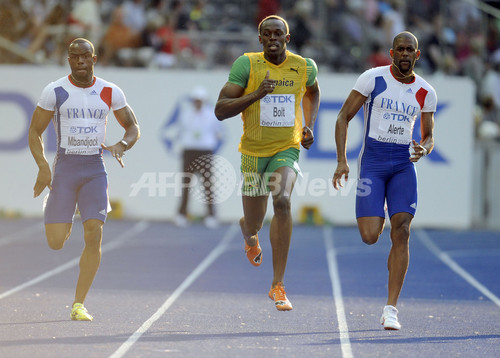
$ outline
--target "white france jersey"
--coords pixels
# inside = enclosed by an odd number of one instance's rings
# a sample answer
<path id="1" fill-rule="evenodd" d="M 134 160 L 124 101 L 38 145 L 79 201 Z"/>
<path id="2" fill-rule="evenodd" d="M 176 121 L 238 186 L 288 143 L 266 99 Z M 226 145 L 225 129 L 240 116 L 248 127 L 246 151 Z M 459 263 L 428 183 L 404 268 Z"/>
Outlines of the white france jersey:
<path id="1" fill-rule="evenodd" d="M 45 110 L 54 111 L 53 121 L 57 137 L 57 155 L 63 154 L 84 155 L 93 155 L 101 153 L 101 145 L 105 139 L 107 119 L 110 110 L 114 111 L 125 107 L 127 103 L 123 92 L 118 86 L 95 76 L 94 81 L 90 87 L 83 88 L 75 85 L 71 82 L 70 76 L 66 76 L 46 86 L 37 105 Z"/>
<path id="2" fill-rule="evenodd" d="M 415 121 L 421 112 L 435 112 L 437 105 L 437 96 L 434 88 L 421 77 L 415 74 L 415 80 L 410 83 L 403 83 L 395 79 L 391 71 L 391 65 L 369 69 L 360 75 L 353 89 L 367 97 L 364 106 L 365 130 L 365 142 L 370 138 L 378 142 L 408 145 L 412 139 L 412 134 Z"/>

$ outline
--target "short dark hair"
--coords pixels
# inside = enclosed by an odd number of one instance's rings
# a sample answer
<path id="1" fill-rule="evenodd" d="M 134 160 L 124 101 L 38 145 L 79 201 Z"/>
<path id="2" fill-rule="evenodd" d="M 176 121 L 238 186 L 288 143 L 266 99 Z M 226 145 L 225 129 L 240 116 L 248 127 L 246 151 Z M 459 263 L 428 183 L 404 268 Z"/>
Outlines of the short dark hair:
<path id="1" fill-rule="evenodd" d="M 286 35 L 290 34 L 289 33 L 289 26 L 286 20 L 280 16 L 276 15 L 270 15 L 261 20 L 258 26 L 258 31 L 259 35 L 261 32 L 261 28 L 263 23 L 268 20 L 273 19 L 281 21 L 284 23 L 286 30 Z"/>
<path id="2" fill-rule="evenodd" d="M 401 32 L 394 37 L 392 46 L 394 48 L 396 40 L 397 40 L 404 37 L 407 38 L 412 38 L 414 41 L 416 50 L 418 50 L 418 40 L 414 34 L 408 31 L 405 31 Z"/>
<path id="3" fill-rule="evenodd" d="M 68 47 L 68 53 L 69 51 L 69 50 L 73 45 L 81 43 L 87 43 L 91 47 L 92 55 L 95 55 L 95 50 L 94 46 L 91 41 L 88 40 L 84 38 L 77 38 L 73 40 Z"/>

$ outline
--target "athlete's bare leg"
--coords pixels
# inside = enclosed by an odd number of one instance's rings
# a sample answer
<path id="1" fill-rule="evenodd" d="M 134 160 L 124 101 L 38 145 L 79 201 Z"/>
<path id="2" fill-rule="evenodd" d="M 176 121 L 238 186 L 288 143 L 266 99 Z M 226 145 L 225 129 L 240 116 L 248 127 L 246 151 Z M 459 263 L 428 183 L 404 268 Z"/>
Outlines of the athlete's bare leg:
<path id="1" fill-rule="evenodd" d="M 267 210 L 268 195 L 263 196 L 254 197 L 244 196 L 242 197 L 243 205 L 244 216 L 240 220 L 240 225 L 243 236 L 245 240 L 249 246 L 255 246 L 257 242 L 256 236 L 262 227 L 264 218 Z"/>
<path id="2" fill-rule="evenodd" d="M 62 249 L 66 240 L 68 239 L 71 233 L 72 227 L 72 223 L 57 223 L 53 224 L 45 224 L 45 230 L 48 244 L 51 249 L 58 250 Z"/>
<path id="3" fill-rule="evenodd" d="M 410 228 L 413 215 L 403 212 L 392 215 L 391 220 L 391 236 L 392 246 L 389 255 L 387 265 L 389 271 L 388 290 L 388 297 L 387 304 L 396 307 L 399 296 L 402 288 L 409 263 L 409 248 Z"/>
<path id="4" fill-rule="evenodd" d="M 271 178 L 269 184 L 273 197 L 273 202 L 274 214 L 271 222 L 270 231 L 270 238 L 272 249 L 274 277 L 273 275 L 272 288 L 279 282 L 284 283 L 284 277 L 287 261 L 292 234 L 293 224 L 291 213 L 291 204 L 290 200 L 294 184 L 296 180 L 297 176 L 294 170 L 289 167 L 280 167 Z"/>
<path id="5" fill-rule="evenodd" d="M 388 286 L 388 295 L 387 304 L 396 307 L 399 296 L 402 288 L 409 263 L 409 244 L 410 226 L 413 216 L 408 213 L 396 213 L 391 218 L 391 238 L 392 244 L 388 259 L 387 265 L 389 273 Z M 359 231 L 364 242 L 370 245 L 376 243 L 383 230 L 385 219 L 381 217 L 362 217 L 357 219 Z"/>
<path id="6" fill-rule="evenodd" d="M 357 219 L 358 227 L 363 242 L 369 245 L 375 244 L 378 240 L 384 228 L 385 219 L 377 216 L 371 217 L 361 217 Z"/>
<path id="7" fill-rule="evenodd" d="M 90 219 L 84 222 L 84 234 L 85 246 L 81 256 L 79 265 L 80 269 L 76 290 L 74 303 L 83 303 L 90 288 L 100 265 L 101 255 L 101 248 L 103 221 L 95 219 Z"/>

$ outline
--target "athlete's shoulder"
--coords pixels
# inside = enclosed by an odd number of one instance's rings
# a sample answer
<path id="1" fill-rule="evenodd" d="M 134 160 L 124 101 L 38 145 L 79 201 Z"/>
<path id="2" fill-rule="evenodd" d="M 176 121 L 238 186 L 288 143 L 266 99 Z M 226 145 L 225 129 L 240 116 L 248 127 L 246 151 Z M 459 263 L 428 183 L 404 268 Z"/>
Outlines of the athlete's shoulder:
<path id="1" fill-rule="evenodd" d="M 250 59 L 246 52 L 245 54 L 240 56 L 233 62 L 229 75 L 228 82 L 239 86 L 244 88 L 247 86 L 248 80 L 250 73 Z"/>
<path id="2" fill-rule="evenodd" d="M 263 57 L 264 53 L 262 52 L 245 52 L 244 54 L 240 56 L 237 60 L 240 60 L 242 58 L 248 58 L 246 59 L 254 58 Z"/>
<path id="3" fill-rule="evenodd" d="M 291 62 L 295 61 L 299 63 L 301 63 L 299 62 L 305 63 L 306 67 L 307 73 L 313 73 L 315 77 L 319 69 L 318 68 L 316 62 L 311 58 L 302 57 L 301 55 L 292 52 L 288 50 L 287 49 L 286 55 L 287 53 L 287 61 Z"/>
<path id="4" fill-rule="evenodd" d="M 361 73 L 358 78 L 357 82 L 360 83 L 371 83 L 373 82 L 375 78 L 381 77 L 385 77 L 386 78 L 391 76 L 390 70 L 390 66 L 378 66 L 380 67 L 376 67 L 368 69 Z"/>
<path id="5" fill-rule="evenodd" d="M 70 86 L 71 84 L 67 75 L 49 83 L 43 88 L 42 95 L 43 98 L 49 97 L 53 95 L 57 88 L 62 88 L 66 91 Z"/>
<path id="6" fill-rule="evenodd" d="M 94 77 L 96 78 L 95 85 L 96 85 L 104 87 L 112 87 L 120 89 L 120 87 L 113 82 L 111 82 L 100 77 L 96 76 Z"/>
<path id="7" fill-rule="evenodd" d="M 363 72 L 362 75 L 369 77 L 373 77 L 384 76 L 390 75 L 390 65 L 385 65 L 387 66 L 380 66 L 368 69 Z"/>
<path id="8" fill-rule="evenodd" d="M 244 66 L 249 64 L 250 62 L 250 56 L 254 53 L 246 53 L 242 55 L 241 55 L 234 61 L 232 66 Z"/>
<path id="9" fill-rule="evenodd" d="M 70 83 L 68 76 L 64 76 L 46 85 L 47 88 L 51 88 L 64 87 Z"/>
<path id="10" fill-rule="evenodd" d="M 421 76 L 417 74 L 416 73 L 415 79 L 416 77 L 416 83 L 417 83 L 422 87 L 428 90 L 435 92 L 435 91 L 434 87 Z"/>
<path id="11" fill-rule="evenodd" d="M 316 79 L 318 75 L 318 68 L 314 60 L 310 58 L 304 58 L 306 65 L 306 69 L 307 79 L 306 86 L 312 86 L 316 81 Z"/>
<path id="12" fill-rule="evenodd" d="M 306 64 L 307 66 L 312 68 L 315 69 L 316 73 L 318 71 L 318 67 L 315 61 L 311 58 L 304 58 L 306 62 Z"/>
<path id="13" fill-rule="evenodd" d="M 416 74 L 415 79 L 415 85 L 420 88 L 425 90 L 426 94 L 425 98 L 426 100 L 426 104 L 430 105 L 430 107 L 426 106 L 425 110 L 426 109 L 430 111 L 435 112 L 438 99 L 437 97 L 437 93 L 433 86 L 420 76 Z"/>

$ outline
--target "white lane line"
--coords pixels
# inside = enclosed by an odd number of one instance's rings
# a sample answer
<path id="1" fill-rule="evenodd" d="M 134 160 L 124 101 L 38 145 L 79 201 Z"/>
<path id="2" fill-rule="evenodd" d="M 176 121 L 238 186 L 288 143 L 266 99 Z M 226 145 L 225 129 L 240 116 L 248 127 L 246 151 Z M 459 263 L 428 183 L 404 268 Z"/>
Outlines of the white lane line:
<path id="1" fill-rule="evenodd" d="M 140 338 L 172 305 L 198 278 L 212 263 L 216 261 L 219 256 L 227 249 L 229 243 L 239 230 L 239 225 L 233 224 L 229 228 L 220 242 L 208 255 L 186 278 L 164 302 L 157 311 L 134 332 L 114 353 L 110 355 L 110 358 L 118 358 L 123 357 L 126 353 Z"/>
<path id="2" fill-rule="evenodd" d="M 11 234 L 5 235 L 7 236 L 0 237 L 0 246 L 2 246 L 10 243 L 16 241 L 22 241 L 27 240 L 26 236 L 29 236 L 34 233 L 38 231 L 43 232 L 44 228 L 43 222 L 39 222 L 35 224 L 24 228 L 18 231 Z"/>
<path id="3" fill-rule="evenodd" d="M 442 251 L 432 240 L 428 234 L 423 230 L 416 230 L 415 232 L 420 240 L 430 251 L 450 268 L 460 276 L 471 285 L 487 297 L 499 307 L 500 307 L 500 299 L 487 288 L 478 281 L 450 257 L 447 253 Z"/>
<path id="4" fill-rule="evenodd" d="M 336 309 L 342 354 L 342 358 L 352 358 L 353 356 L 349 335 L 349 332 L 346 319 L 342 293 L 335 249 L 333 243 L 333 229 L 329 226 L 324 226 L 324 241 L 330 277 L 333 291 L 333 295 Z"/>
<path id="5" fill-rule="evenodd" d="M 75 266 L 79 264 L 80 257 L 77 257 L 37 277 L 11 289 L 0 294 L 0 300 L 20 291 L 26 288 L 36 284 L 58 274 Z M 143 231 L 149 226 L 149 223 L 142 221 L 137 223 L 129 230 L 123 234 L 119 235 L 116 239 L 106 244 L 102 245 L 101 249 L 103 253 L 115 249 L 134 237 L 134 236 Z"/>

